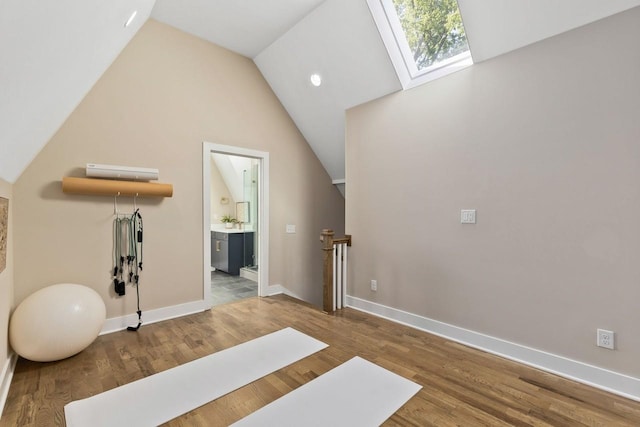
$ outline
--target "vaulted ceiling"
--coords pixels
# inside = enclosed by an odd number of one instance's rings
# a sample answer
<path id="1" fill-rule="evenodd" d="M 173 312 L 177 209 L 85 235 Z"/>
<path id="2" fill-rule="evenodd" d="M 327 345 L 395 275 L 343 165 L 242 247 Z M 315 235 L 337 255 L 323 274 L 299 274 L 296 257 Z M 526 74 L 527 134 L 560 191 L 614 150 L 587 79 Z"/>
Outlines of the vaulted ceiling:
<path id="1" fill-rule="evenodd" d="M 1 0 L 0 5 L 0 172 L 0 178 L 14 182 L 145 22 L 150 17 L 254 59 L 256 64 L 334 181 L 344 178 L 344 113 L 346 109 L 401 89 L 400 83 L 371 16 L 366 0 L 180 0 L 60 0 L 53 2 L 30 0 Z M 640 0 L 482 0 L 458 0 L 473 58 L 477 63 L 638 5 Z M 315 87 L 308 83 L 312 72 L 323 76 L 323 86 Z M 134 11 L 138 11 L 130 26 L 123 25 Z"/>

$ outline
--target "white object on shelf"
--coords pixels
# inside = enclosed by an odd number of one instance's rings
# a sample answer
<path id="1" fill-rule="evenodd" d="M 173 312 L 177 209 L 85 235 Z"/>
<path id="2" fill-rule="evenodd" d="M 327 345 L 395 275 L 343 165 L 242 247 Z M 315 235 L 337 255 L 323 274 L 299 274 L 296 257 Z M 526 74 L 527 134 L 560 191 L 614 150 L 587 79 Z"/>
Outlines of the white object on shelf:
<path id="1" fill-rule="evenodd" d="M 88 177 L 117 179 L 138 180 L 146 181 L 151 180 L 157 180 L 159 177 L 159 170 L 152 168 L 134 167 L 111 165 L 87 163 L 86 166 L 86 176 Z"/>

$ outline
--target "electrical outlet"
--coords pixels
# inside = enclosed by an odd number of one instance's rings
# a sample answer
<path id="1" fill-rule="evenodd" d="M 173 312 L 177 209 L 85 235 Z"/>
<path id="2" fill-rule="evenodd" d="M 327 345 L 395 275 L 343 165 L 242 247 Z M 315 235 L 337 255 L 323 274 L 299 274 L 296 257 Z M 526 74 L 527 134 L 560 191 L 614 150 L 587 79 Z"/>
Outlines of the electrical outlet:
<path id="1" fill-rule="evenodd" d="M 377 280 L 371 280 L 370 285 L 372 291 L 377 291 Z"/>
<path id="2" fill-rule="evenodd" d="M 615 346 L 615 334 L 613 331 L 609 331 L 601 329 L 597 329 L 597 346 L 609 349 L 614 350 Z"/>

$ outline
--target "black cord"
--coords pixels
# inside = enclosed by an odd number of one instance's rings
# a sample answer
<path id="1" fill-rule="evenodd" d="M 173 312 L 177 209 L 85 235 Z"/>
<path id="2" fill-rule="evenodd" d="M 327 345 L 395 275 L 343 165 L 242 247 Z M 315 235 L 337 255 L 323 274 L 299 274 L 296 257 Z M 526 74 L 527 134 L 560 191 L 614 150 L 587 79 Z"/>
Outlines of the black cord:
<path id="1" fill-rule="evenodd" d="M 133 270 L 135 271 L 134 278 L 134 284 L 136 288 L 138 322 L 137 326 L 131 326 L 127 327 L 127 331 L 136 331 L 141 327 L 142 323 L 141 317 L 142 313 L 140 306 L 139 281 L 139 273 L 138 269 L 142 270 L 142 262 L 138 263 L 138 243 L 140 246 L 140 252 L 142 255 L 142 218 L 139 212 L 139 209 L 136 209 L 131 218 L 130 223 L 130 239 L 133 244 L 132 246 L 133 250 L 134 261 Z M 138 217 L 139 219 L 139 229 L 138 226 Z"/>

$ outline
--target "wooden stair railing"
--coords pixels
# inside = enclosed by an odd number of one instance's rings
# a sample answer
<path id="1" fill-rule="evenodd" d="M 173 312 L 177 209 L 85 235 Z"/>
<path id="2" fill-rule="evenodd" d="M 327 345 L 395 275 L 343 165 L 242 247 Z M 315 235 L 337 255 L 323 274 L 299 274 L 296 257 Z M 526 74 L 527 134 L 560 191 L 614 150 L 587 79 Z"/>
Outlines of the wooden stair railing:
<path id="1" fill-rule="evenodd" d="M 351 246 L 351 236 L 347 235 L 342 238 L 334 238 L 334 231 L 329 229 L 323 229 L 319 240 L 323 243 L 322 249 L 324 254 L 323 275 L 323 310 L 328 313 L 333 313 L 336 309 L 344 308 L 344 299 L 346 287 L 346 246 Z"/>

